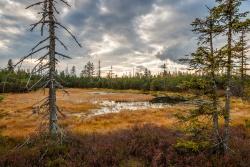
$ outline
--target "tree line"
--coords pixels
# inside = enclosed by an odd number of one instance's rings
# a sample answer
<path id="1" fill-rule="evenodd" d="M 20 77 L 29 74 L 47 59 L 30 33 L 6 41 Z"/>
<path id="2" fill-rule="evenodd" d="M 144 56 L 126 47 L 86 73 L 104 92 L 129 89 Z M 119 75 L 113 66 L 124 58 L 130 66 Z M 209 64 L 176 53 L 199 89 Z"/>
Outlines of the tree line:
<path id="1" fill-rule="evenodd" d="M 62 86 L 68 88 L 97 88 L 120 89 L 132 89 L 146 91 L 169 91 L 182 92 L 187 91 L 200 92 L 203 90 L 203 86 L 199 84 L 207 77 L 205 74 L 198 73 L 200 74 L 195 75 L 191 73 L 173 73 L 167 72 L 166 68 L 163 68 L 161 73 L 154 75 L 151 74 L 150 70 L 146 69 L 140 73 L 135 73 L 135 75 L 126 75 L 119 77 L 114 73 L 111 75 L 111 71 L 108 72 L 106 76 L 101 76 L 101 70 L 95 68 L 94 64 L 91 62 L 87 62 L 87 63 L 79 76 L 76 73 L 76 66 L 73 66 L 70 70 L 66 70 L 59 72 L 56 71 L 57 78 L 60 78 Z M 0 92 L 4 93 L 13 92 L 25 92 L 30 91 L 30 85 L 34 85 L 41 77 L 43 73 L 38 73 L 32 76 L 29 82 L 29 85 L 27 85 L 27 80 L 28 82 L 31 71 L 22 69 L 14 70 L 12 60 L 9 60 L 7 66 L 6 70 L 0 70 Z M 233 95 L 237 96 L 241 96 L 241 87 L 240 76 L 234 75 L 232 81 L 233 85 L 232 90 Z M 223 90 L 225 85 L 226 77 L 225 75 L 217 75 L 215 80 L 218 90 Z M 246 76 L 246 88 L 248 88 L 250 83 L 249 80 L 249 76 Z M 33 90 L 39 89 L 39 85 L 33 87 Z"/>

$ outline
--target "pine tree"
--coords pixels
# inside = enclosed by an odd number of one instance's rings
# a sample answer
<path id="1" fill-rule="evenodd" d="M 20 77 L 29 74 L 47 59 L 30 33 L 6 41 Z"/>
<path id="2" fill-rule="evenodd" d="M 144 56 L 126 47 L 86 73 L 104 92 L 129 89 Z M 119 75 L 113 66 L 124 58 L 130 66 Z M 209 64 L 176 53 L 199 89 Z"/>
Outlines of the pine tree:
<path id="1" fill-rule="evenodd" d="M 213 112 L 209 113 L 205 113 L 209 115 L 212 114 L 213 122 L 213 132 L 215 143 L 216 145 L 221 142 L 219 132 L 219 122 L 218 124 L 219 113 L 217 89 L 216 78 L 217 72 L 220 66 L 219 61 L 220 63 L 220 58 L 219 54 L 215 52 L 214 45 L 214 38 L 219 35 L 223 31 L 222 26 L 219 25 L 217 16 L 214 15 L 215 8 L 211 9 L 207 7 L 209 11 L 209 16 L 203 19 L 196 18 L 191 25 L 193 26 L 193 31 L 199 35 L 198 42 L 199 47 L 196 52 L 192 54 L 192 58 L 190 62 L 191 69 L 200 72 L 201 72 L 207 76 L 204 87 L 209 98 L 212 103 L 206 106 Z"/>
<path id="2" fill-rule="evenodd" d="M 76 75 L 76 67 L 74 66 L 72 66 L 71 71 L 71 76 L 75 77 Z"/>
<path id="3" fill-rule="evenodd" d="M 113 66 L 111 66 L 109 72 L 107 74 L 108 79 L 109 78 L 113 78 L 114 73 L 113 72 Z"/>
<path id="4" fill-rule="evenodd" d="M 167 69 L 166 71 L 167 66 L 164 62 L 163 66 L 162 64 L 161 67 L 163 70 L 163 76 L 166 77 L 167 75 Z"/>
<path id="5" fill-rule="evenodd" d="M 14 72 L 14 68 L 12 59 L 9 59 L 8 61 L 7 68 L 8 72 Z"/>
<path id="6" fill-rule="evenodd" d="M 81 75 L 82 77 L 86 77 L 90 78 L 94 76 L 95 72 L 95 68 L 93 63 L 89 61 L 84 67 L 84 70 L 82 70 Z"/>
<path id="7" fill-rule="evenodd" d="M 151 71 L 146 68 L 144 70 L 144 77 L 147 78 L 151 77 Z"/>

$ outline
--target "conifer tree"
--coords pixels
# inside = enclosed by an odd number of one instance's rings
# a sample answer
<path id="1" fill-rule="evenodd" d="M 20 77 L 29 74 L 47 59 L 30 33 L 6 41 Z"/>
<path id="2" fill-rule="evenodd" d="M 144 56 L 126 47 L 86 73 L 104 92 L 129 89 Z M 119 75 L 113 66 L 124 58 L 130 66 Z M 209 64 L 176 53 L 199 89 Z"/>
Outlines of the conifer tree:
<path id="1" fill-rule="evenodd" d="M 225 57 L 226 77 L 226 89 L 225 110 L 223 115 L 224 117 L 224 134 L 223 143 L 224 151 L 228 151 L 228 144 L 230 136 L 229 132 L 231 112 L 231 88 L 232 78 L 233 62 L 235 54 L 234 51 L 235 47 L 233 43 L 234 37 L 234 35 L 237 35 L 238 29 L 236 25 L 240 22 L 240 20 L 246 17 L 248 13 L 248 12 L 241 13 L 239 9 L 241 5 L 244 0 L 216 0 L 219 4 L 215 12 L 216 15 L 220 17 L 220 22 L 223 24 L 224 28 L 223 34 L 225 34 L 227 38 L 226 51 Z"/>
<path id="2" fill-rule="evenodd" d="M 107 73 L 107 77 L 112 79 L 114 74 L 113 71 L 113 66 L 111 66 L 109 72 Z"/>
<path id="3" fill-rule="evenodd" d="M 76 66 L 72 66 L 71 71 L 71 76 L 75 77 L 76 75 Z"/>
<path id="4" fill-rule="evenodd" d="M 8 61 L 7 68 L 8 72 L 13 72 L 14 71 L 14 67 L 12 59 L 9 59 Z"/>
<path id="5" fill-rule="evenodd" d="M 193 70 L 204 73 L 206 76 L 206 85 L 204 85 L 207 94 L 209 98 L 212 103 L 207 106 L 211 111 L 211 113 L 205 113 L 207 114 L 211 114 L 213 119 L 213 131 L 215 143 L 218 144 L 220 141 L 218 117 L 219 119 L 219 111 L 218 100 L 217 89 L 216 78 L 217 72 L 220 66 L 219 61 L 220 63 L 220 56 L 216 52 L 214 48 L 214 38 L 219 35 L 222 30 L 222 28 L 219 24 L 217 16 L 214 15 L 215 8 L 211 9 L 207 7 L 209 11 L 209 16 L 203 19 L 199 18 L 196 18 L 191 25 L 193 26 L 193 31 L 199 35 L 198 42 L 199 47 L 196 52 L 192 54 L 192 57 L 190 61 L 190 65 Z"/>
<path id="6" fill-rule="evenodd" d="M 247 41 L 248 41 L 246 36 L 249 31 L 250 33 L 250 19 L 247 19 L 247 20 L 239 22 L 236 26 L 236 28 L 240 34 L 240 38 L 238 43 L 236 44 L 237 56 L 239 66 L 240 82 L 240 94 L 242 98 L 245 98 L 246 94 L 245 93 L 245 84 L 247 75 L 247 71 L 250 70 L 246 67 L 249 65 L 248 62 L 248 57 L 247 53 L 249 48 Z"/>
<path id="7" fill-rule="evenodd" d="M 94 76 L 95 72 L 95 68 L 93 63 L 89 61 L 84 67 L 84 69 L 81 74 L 82 77 L 86 77 L 90 78 Z"/>
<path id="8" fill-rule="evenodd" d="M 163 76 L 166 77 L 167 75 L 167 69 L 166 71 L 167 67 L 166 63 L 165 62 L 162 66 L 161 64 L 161 68 L 163 69 Z"/>
<path id="9" fill-rule="evenodd" d="M 151 71 L 147 68 L 145 68 L 144 71 L 144 77 L 147 78 L 151 77 Z"/>

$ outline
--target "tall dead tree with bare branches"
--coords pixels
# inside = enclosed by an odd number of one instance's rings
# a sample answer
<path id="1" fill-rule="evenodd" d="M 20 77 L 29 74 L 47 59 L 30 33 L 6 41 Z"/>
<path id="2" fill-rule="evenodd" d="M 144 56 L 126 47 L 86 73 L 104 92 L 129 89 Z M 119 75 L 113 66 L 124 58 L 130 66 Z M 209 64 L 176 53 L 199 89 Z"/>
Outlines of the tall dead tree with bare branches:
<path id="1" fill-rule="evenodd" d="M 48 97 L 39 102 L 38 106 L 39 110 L 48 111 L 49 119 L 49 129 L 50 135 L 55 136 L 58 132 L 59 128 L 57 122 L 58 121 L 57 114 L 58 112 L 61 113 L 56 103 L 56 88 L 64 89 L 58 80 L 59 79 L 56 73 L 56 66 L 59 61 L 58 57 L 71 59 L 63 53 L 58 52 L 56 48 L 56 44 L 58 43 L 63 46 L 64 50 L 69 50 L 66 46 L 59 38 L 56 33 L 56 29 L 60 28 L 64 30 L 69 33 L 76 43 L 81 47 L 81 44 L 77 41 L 76 37 L 72 34 L 70 30 L 60 23 L 58 22 L 57 18 L 57 14 L 59 14 L 58 5 L 65 5 L 70 7 L 69 3 L 64 0 L 43 0 L 38 2 L 29 5 L 26 9 L 36 7 L 40 7 L 41 11 L 37 13 L 40 15 L 40 20 L 37 22 L 31 25 L 31 32 L 40 25 L 41 36 L 44 36 L 44 31 L 47 31 L 48 36 L 40 41 L 32 48 L 30 53 L 26 56 L 21 59 L 15 66 L 22 64 L 25 60 L 37 55 L 39 53 L 45 53 L 41 55 L 43 56 L 38 56 L 36 60 L 37 62 L 33 68 L 31 72 L 31 76 L 42 71 L 44 74 L 39 81 L 30 87 L 30 89 L 35 88 L 33 87 L 49 88 L 49 93 Z M 30 85 L 28 81 L 27 86 Z"/>

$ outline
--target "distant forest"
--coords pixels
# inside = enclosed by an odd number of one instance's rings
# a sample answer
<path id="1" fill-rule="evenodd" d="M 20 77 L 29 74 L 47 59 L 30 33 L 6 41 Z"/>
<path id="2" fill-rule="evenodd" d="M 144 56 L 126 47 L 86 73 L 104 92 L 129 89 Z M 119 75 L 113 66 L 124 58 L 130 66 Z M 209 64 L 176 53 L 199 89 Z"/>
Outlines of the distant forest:
<path id="1" fill-rule="evenodd" d="M 190 91 L 194 91 L 197 93 L 201 94 L 205 93 L 201 83 L 208 77 L 200 73 L 196 73 L 192 74 L 188 72 L 184 73 L 180 72 L 171 73 L 165 69 L 167 69 L 166 64 L 162 64 L 162 72 L 156 75 L 152 75 L 149 69 L 145 69 L 142 73 L 135 73 L 135 75 L 130 75 L 119 77 L 111 70 L 107 74 L 105 77 L 102 77 L 100 67 L 96 71 L 92 62 L 88 62 L 85 66 L 80 75 L 81 76 L 76 76 L 76 67 L 74 66 L 69 70 L 66 69 L 65 71 L 57 72 L 57 77 L 60 78 L 62 85 L 67 88 L 99 88 L 118 89 L 122 90 L 126 89 L 130 89 L 146 91 L 173 91 L 177 92 Z M 37 89 L 43 87 L 37 83 L 43 74 L 42 70 L 41 72 L 31 76 L 29 70 L 14 70 L 12 67 L 13 64 L 11 59 L 8 63 L 6 69 L 0 71 L 0 92 L 4 93 L 15 92 L 25 92 Z M 236 71 L 235 75 L 233 75 L 232 88 L 232 93 L 236 96 L 240 96 L 240 88 L 241 86 L 239 76 Z M 220 90 L 223 90 L 225 85 L 226 79 L 226 75 L 221 74 L 216 76 L 216 82 Z M 248 76 L 246 80 L 246 84 L 250 86 L 250 77 Z"/>

